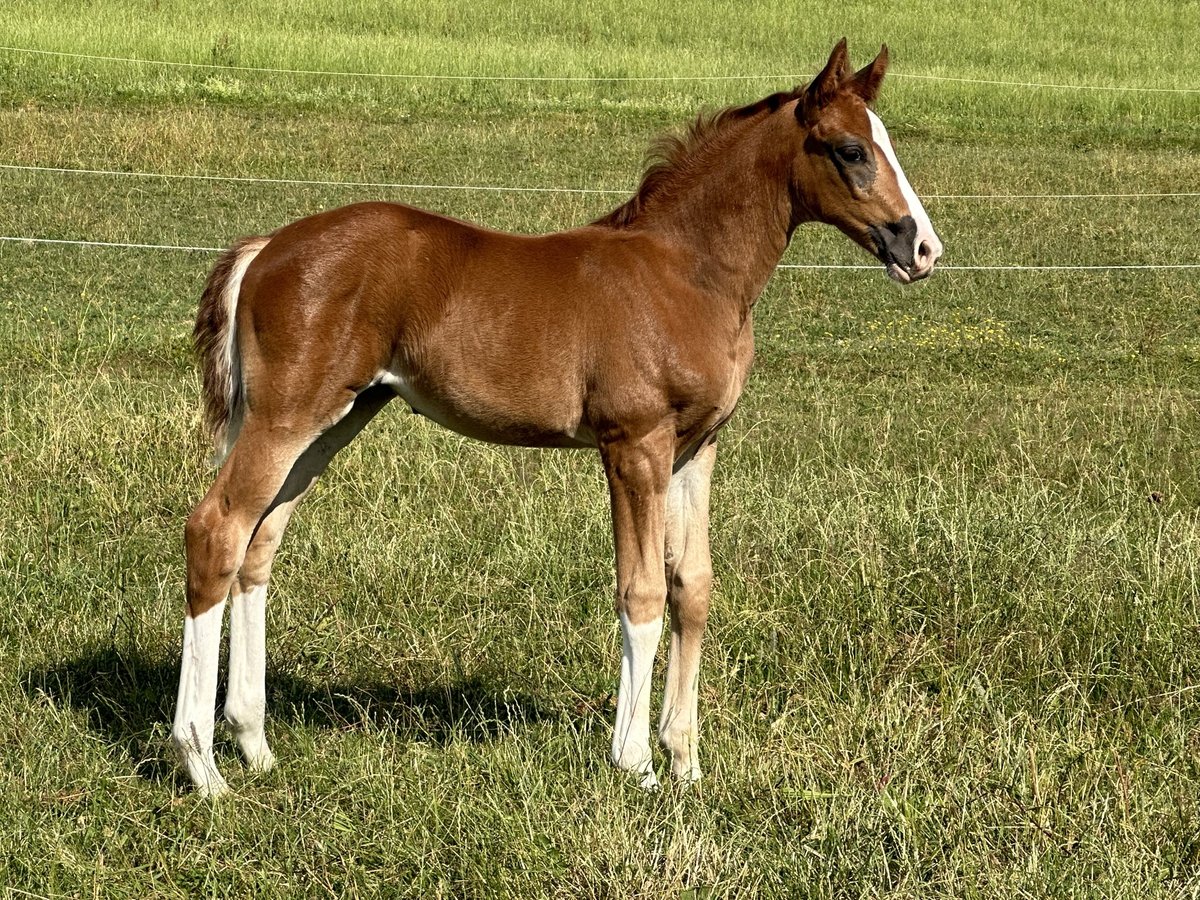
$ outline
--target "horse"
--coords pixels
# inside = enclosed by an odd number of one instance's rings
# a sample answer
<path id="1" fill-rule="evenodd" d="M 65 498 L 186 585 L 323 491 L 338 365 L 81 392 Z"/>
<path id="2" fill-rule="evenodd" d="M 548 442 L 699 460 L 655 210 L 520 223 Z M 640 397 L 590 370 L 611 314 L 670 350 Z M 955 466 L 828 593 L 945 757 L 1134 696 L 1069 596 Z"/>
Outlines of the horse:
<path id="1" fill-rule="evenodd" d="M 796 228 L 807 221 L 832 224 L 881 262 L 888 276 L 904 285 L 929 276 L 944 248 L 898 162 L 884 125 L 872 108 L 889 63 L 886 44 L 870 64 L 851 73 L 844 38 L 811 83 L 698 118 L 686 133 L 661 140 L 634 196 L 613 211 L 583 227 L 542 235 L 509 234 L 398 203 L 361 202 L 302 218 L 266 236 L 241 238 L 220 256 L 205 284 L 194 331 L 207 421 L 221 466 L 210 488 L 186 520 L 186 603 L 178 700 L 171 735 L 185 769 L 201 796 L 228 791 L 212 752 L 220 644 L 226 600 L 231 607 L 225 717 L 250 770 L 267 771 L 275 761 L 265 736 L 265 599 L 272 561 L 289 519 L 331 459 L 395 396 L 414 411 L 471 438 L 509 445 L 598 449 L 610 496 L 622 654 L 610 758 L 647 789 L 658 786 L 650 737 L 650 680 L 667 608 L 670 612 L 669 654 L 658 734 L 678 782 L 699 780 L 697 699 L 701 646 L 710 606 L 709 492 L 719 432 L 731 417 L 752 365 L 752 310 Z"/>

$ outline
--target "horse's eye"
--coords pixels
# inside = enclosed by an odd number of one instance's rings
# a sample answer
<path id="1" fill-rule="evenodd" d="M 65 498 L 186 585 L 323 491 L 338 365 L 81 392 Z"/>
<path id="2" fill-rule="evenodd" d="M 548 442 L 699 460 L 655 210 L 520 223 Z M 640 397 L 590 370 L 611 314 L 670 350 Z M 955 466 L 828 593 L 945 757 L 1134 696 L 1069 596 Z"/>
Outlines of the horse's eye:
<path id="1" fill-rule="evenodd" d="M 847 163 L 854 164 L 863 162 L 865 158 L 865 154 L 861 148 L 857 146 L 852 145 L 840 148 L 836 151 L 840 159 Z"/>

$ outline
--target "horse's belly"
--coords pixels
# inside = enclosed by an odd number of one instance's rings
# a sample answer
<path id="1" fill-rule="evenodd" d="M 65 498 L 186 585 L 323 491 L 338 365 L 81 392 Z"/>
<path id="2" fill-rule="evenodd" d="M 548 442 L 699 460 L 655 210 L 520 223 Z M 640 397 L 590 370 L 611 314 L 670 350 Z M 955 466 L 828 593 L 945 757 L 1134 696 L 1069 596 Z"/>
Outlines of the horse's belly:
<path id="1" fill-rule="evenodd" d="M 386 385 L 405 401 L 414 412 L 467 437 L 492 443 L 536 447 L 586 448 L 596 446 L 595 436 L 576 413 L 560 402 L 526 405 L 509 398 L 503 401 L 483 395 L 456 396 L 453 387 L 437 392 L 421 387 L 414 379 L 389 371 L 377 377 L 374 383 Z"/>

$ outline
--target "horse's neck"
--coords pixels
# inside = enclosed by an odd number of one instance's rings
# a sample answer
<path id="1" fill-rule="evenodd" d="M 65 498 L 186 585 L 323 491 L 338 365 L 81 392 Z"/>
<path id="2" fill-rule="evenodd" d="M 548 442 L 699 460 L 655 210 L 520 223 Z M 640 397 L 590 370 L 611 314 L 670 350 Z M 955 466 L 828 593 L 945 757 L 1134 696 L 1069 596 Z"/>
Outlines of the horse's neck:
<path id="1" fill-rule="evenodd" d="M 721 165 L 702 178 L 691 182 L 653 210 L 646 225 L 668 238 L 689 258 L 694 278 L 705 291 L 726 297 L 746 314 L 757 299 L 785 251 L 792 228 L 792 207 L 785 173 L 761 158 L 761 140 L 741 147 L 721 160 Z"/>

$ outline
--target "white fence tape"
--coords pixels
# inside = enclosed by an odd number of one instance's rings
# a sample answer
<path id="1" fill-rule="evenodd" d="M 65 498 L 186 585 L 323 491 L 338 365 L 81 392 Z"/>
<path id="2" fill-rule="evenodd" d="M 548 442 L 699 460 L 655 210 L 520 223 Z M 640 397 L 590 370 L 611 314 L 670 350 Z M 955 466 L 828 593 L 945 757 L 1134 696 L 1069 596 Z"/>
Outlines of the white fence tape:
<path id="1" fill-rule="evenodd" d="M 143 58 L 97 55 L 0 45 L 0 51 L 86 60 L 200 69 L 332 77 L 351 77 L 385 79 L 449 81 L 626 83 L 653 82 L 791 81 L 800 82 L 807 80 L 809 75 L 783 74 L 737 75 L 609 76 L 509 76 L 477 74 L 392 73 L 297 69 L 173 61 Z M 892 72 L 893 77 L 993 86 L 1072 90 L 1178 94 L 1198 94 L 1200 88 L 1175 88 L 1099 85 L 981 79 L 941 75 Z"/>
<path id="2" fill-rule="evenodd" d="M 584 194 L 629 196 L 634 189 L 571 188 L 567 187 L 468 185 L 299 179 L 201 174 L 183 174 L 5 164 L 0 164 L 0 170 L 37 173 L 218 182 L 367 188 L 409 190 L 515 193 Z M 1200 198 L 1200 192 L 1125 192 L 1121 193 L 1009 194 L 931 194 L 922 196 L 922 200 L 974 200 L 995 201 L 1172 198 Z"/>

